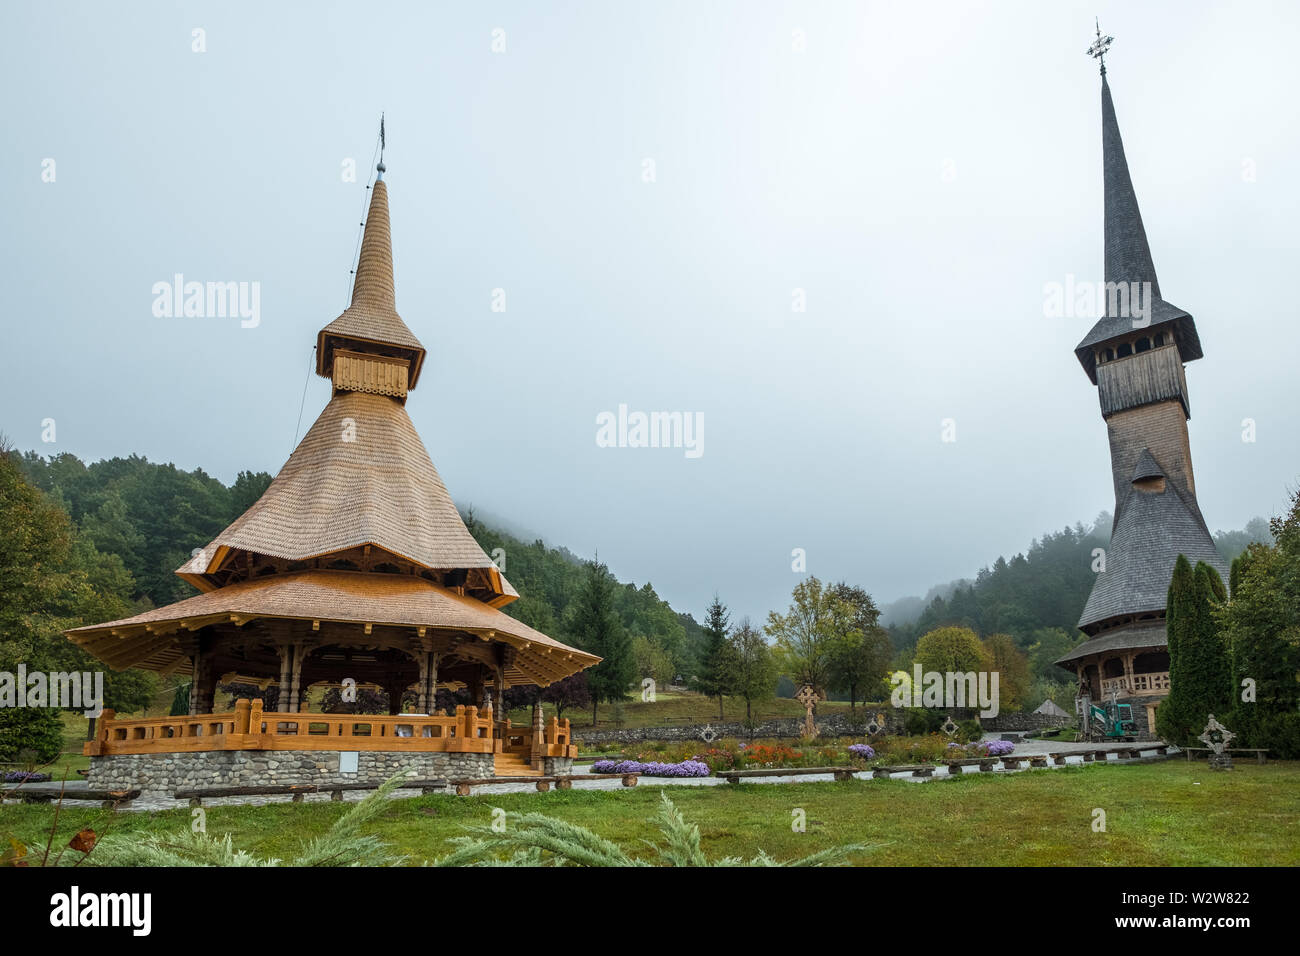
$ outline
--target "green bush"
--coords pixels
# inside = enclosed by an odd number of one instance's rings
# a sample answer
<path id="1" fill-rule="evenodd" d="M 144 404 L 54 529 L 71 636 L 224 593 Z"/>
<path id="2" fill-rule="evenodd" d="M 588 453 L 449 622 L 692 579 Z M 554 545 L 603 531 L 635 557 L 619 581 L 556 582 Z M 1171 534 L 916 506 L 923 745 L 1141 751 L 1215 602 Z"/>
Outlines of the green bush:
<path id="1" fill-rule="evenodd" d="M 959 722 L 957 737 L 960 742 L 971 742 L 980 740 L 983 735 L 983 730 L 981 724 L 977 719 L 971 718 Z"/>
<path id="2" fill-rule="evenodd" d="M 933 709 L 915 708 L 907 708 L 904 712 L 904 729 L 907 736 L 924 736 L 938 731 L 946 721 L 948 716 L 945 712 Z"/>
<path id="3" fill-rule="evenodd" d="M 15 761 L 20 751 L 27 749 L 34 750 L 38 764 L 50 763 L 58 757 L 63 747 L 63 726 L 57 710 L 47 708 L 16 707 L 0 709 L 0 761 Z"/>

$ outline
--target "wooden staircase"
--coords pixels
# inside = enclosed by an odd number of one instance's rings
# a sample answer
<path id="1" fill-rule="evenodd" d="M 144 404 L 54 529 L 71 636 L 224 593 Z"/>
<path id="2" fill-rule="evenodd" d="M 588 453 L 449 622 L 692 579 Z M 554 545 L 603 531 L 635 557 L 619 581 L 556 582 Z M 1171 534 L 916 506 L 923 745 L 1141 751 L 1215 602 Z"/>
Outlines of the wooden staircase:
<path id="1" fill-rule="evenodd" d="M 494 776 L 544 776 L 543 771 L 533 769 L 529 761 L 523 753 L 494 753 Z"/>

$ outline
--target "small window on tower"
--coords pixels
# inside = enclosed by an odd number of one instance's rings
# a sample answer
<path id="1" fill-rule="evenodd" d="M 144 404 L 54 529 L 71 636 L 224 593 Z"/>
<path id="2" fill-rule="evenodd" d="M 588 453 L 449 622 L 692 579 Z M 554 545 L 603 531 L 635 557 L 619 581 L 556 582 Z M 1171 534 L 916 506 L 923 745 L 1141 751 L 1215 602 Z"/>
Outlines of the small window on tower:
<path id="1" fill-rule="evenodd" d="M 1155 334 L 1154 343 L 1155 348 L 1162 347 L 1165 343 L 1165 334 L 1162 332 Z"/>
<path id="2" fill-rule="evenodd" d="M 1142 337 L 1137 341 L 1136 348 L 1136 352 L 1141 353 L 1150 350 L 1151 346 L 1150 340 L 1146 337 Z"/>
<path id="3" fill-rule="evenodd" d="M 1129 356 L 1133 354 L 1133 350 L 1131 344 L 1126 342 L 1119 345 L 1117 353 L 1118 357 L 1121 358 Z"/>

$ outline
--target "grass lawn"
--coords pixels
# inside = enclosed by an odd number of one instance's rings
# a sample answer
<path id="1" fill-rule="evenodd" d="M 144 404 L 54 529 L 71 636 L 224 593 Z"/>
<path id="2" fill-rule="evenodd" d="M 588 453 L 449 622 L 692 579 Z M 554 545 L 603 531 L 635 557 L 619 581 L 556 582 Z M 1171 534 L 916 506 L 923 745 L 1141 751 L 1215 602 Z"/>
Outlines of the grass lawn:
<path id="1" fill-rule="evenodd" d="M 854 861 L 870 865 L 1241 865 L 1294 866 L 1300 863 L 1300 762 L 1240 763 L 1232 773 L 1210 773 L 1205 763 L 1171 761 L 1120 767 L 1091 766 L 1003 775 L 971 774 L 950 782 L 871 781 L 666 788 L 689 822 L 698 823 L 707 855 L 752 857 L 760 847 L 781 861 L 845 843 L 889 844 Z M 368 830 L 419 862 L 449 851 L 445 839 L 460 835 L 463 822 L 489 823 L 494 806 L 514 812 L 540 811 L 592 829 L 636 855 L 658 834 L 652 825 L 661 787 L 643 785 L 620 791 L 564 791 L 472 797 L 432 796 L 397 801 Z M 322 832 L 344 809 L 339 803 L 207 808 L 208 833 L 231 833 L 236 846 L 259 855 L 286 857 L 303 840 Z M 166 832 L 191 825 L 190 810 L 115 814 L 74 804 L 61 811 L 57 847 L 84 825 L 102 832 Z M 32 841 L 47 830 L 55 810 L 51 805 L 0 806 L 0 844 L 13 835 Z M 792 810 L 806 811 L 806 833 L 791 831 Z M 1094 807 L 1106 811 L 1106 833 L 1093 832 Z"/>

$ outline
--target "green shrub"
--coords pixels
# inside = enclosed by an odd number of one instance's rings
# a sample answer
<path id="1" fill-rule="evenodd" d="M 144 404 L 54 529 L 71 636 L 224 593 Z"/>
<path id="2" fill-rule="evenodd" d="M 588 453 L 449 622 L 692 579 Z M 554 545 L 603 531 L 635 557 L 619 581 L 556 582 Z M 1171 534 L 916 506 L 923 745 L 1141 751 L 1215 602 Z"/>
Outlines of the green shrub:
<path id="1" fill-rule="evenodd" d="M 904 729 L 907 736 L 924 736 L 938 731 L 946 721 L 948 715 L 944 712 L 938 710 L 921 708 L 907 708 L 904 712 Z"/>
<path id="2" fill-rule="evenodd" d="M 15 761 L 22 750 L 34 750 L 36 762 L 40 764 L 50 763 L 58 757 L 63 747 L 63 726 L 58 711 L 49 708 L 15 707 L 0 709 L 0 761 Z"/>

